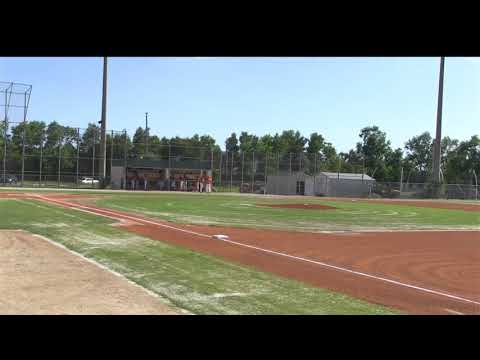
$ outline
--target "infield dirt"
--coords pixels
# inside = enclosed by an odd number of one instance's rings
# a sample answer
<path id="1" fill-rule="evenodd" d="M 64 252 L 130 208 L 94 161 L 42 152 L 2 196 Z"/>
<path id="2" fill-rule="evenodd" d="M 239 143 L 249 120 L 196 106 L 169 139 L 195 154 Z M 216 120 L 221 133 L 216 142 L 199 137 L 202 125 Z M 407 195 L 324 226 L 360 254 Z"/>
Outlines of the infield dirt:
<path id="1" fill-rule="evenodd" d="M 104 315 L 117 314 L 176 314 L 177 312 L 169 307 L 158 297 L 149 293 L 144 289 L 80 256 L 73 253 L 46 240 L 23 231 L 5 231 L 1 230 L 0 238 L 0 314 L 68 314 L 72 315 L 89 314 L 100 314 Z"/>

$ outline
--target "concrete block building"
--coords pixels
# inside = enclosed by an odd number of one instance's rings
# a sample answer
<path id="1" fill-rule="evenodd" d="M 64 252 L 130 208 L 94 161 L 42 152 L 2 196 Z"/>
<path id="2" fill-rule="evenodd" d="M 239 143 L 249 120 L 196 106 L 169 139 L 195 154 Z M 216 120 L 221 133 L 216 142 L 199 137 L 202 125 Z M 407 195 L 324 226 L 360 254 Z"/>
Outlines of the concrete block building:
<path id="1" fill-rule="evenodd" d="M 365 174 L 344 173 L 332 172 L 321 172 L 315 176 L 306 174 L 302 172 L 297 173 L 274 175 L 267 176 L 266 194 L 293 195 L 327 196 L 336 197 L 367 197 L 370 193 L 375 180 L 371 177 Z"/>

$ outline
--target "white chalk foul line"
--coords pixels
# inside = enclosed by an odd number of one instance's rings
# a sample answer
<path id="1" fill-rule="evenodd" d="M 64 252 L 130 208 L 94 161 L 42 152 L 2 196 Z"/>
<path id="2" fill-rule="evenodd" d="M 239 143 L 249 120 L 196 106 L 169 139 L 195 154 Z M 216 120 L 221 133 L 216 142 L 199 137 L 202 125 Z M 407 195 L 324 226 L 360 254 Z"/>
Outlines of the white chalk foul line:
<path id="1" fill-rule="evenodd" d="M 480 305 L 480 302 L 472 300 L 462 297 L 418 286 L 413 285 L 390 279 L 334 265 L 326 263 L 275 251 L 221 238 L 216 238 L 217 241 L 221 241 L 267 253 L 310 263 L 348 273 L 369 278 L 412 289 L 460 301 L 477 305 Z M 171 229 L 203 237 L 212 238 L 211 235 L 204 234 L 171 226 L 153 221 L 113 212 L 101 209 L 93 208 L 79 204 L 75 204 L 67 202 L 55 200 L 38 195 L 35 196 L 45 201 L 57 203 L 76 210 L 107 217 L 113 219 L 118 220 L 119 217 L 124 217 L 139 222 L 143 222 Z M 102 214 L 102 212 L 114 215 L 112 216 Z"/>
<path id="2" fill-rule="evenodd" d="M 446 308 L 445 307 L 445 311 L 446 311 L 452 314 L 457 315 L 464 315 L 466 314 L 457 311 Z"/>
<path id="3" fill-rule="evenodd" d="M 409 284 L 390 279 L 361 272 L 338 266 L 333 265 L 326 263 L 305 258 L 283 253 L 261 248 L 254 246 L 241 243 L 230 240 L 222 239 L 217 240 L 227 242 L 234 244 L 273 254 L 290 258 L 302 261 L 307 262 L 345 272 L 374 279 L 401 286 L 437 295 L 442 296 L 461 301 L 475 304 L 480 306 L 480 302 L 438 291 Z"/>
<path id="4" fill-rule="evenodd" d="M 187 233 L 203 237 L 211 238 L 211 236 L 193 231 L 188 230 L 171 226 L 153 221 L 123 214 L 117 212 L 113 212 L 108 210 L 100 209 L 73 203 L 51 199 L 40 195 L 35 196 L 47 202 L 51 202 L 59 204 L 80 211 L 96 215 L 100 215 L 118 221 L 120 217 L 136 221 L 137 222 L 142 222 L 155 225 L 160 226 Z M 110 214 L 112 215 L 105 215 Z"/>

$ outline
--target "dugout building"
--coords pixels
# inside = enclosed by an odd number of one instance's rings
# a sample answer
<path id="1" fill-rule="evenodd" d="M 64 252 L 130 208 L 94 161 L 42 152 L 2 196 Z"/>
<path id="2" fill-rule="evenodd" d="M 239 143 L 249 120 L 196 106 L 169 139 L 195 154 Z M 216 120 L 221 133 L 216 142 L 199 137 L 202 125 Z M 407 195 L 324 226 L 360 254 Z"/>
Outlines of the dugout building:
<path id="1" fill-rule="evenodd" d="M 132 180 L 136 179 L 139 183 L 138 188 L 144 189 L 144 180 L 146 180 L 146 190 L 179 190 L 179 180 L 182 179 L 186 184 L 184 191 L 194 191 L 198 178 L 202 176 L 208 177 L 212 176 L 211 161 L 196 161 L 182 160 L 176 161 L 173 159 L 168 160 L 150 159 L 129 159 L 125 161 L 120 160 L 112 162 L 111 179 L 111 183 L 112 189 L 132 189 Z"/>

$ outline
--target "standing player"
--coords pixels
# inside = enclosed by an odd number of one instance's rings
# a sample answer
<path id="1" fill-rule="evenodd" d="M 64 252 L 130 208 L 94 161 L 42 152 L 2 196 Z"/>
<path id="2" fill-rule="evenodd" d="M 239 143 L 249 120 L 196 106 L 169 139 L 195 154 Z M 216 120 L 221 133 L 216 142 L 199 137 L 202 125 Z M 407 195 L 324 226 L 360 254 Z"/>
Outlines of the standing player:
<path id="1" fill-rule="evenodd" d="M 212 190 L 212 184 L 213 180 L 211 175 L 208 175 L 207 178 L 207 191 L 209 194 Z"/>
<path id="2" fill-rule="evenodd" d="M 135 175 L 133 175 L 130 180 L 131 184 L 131 190 L 135 190 Z"/>
<path id="3" fill-rule="evenodd" d="M 207 190 L 207 185 L 206 176 L 204 175 L 202 175 L 202 180 L 201 178 L 202 184 L 203 192 L 206 192 Z"/>
<path id="4" fill-rule="evenodd" d="M 200 173 L 199 180 L 199 192 L 203 192 L 203 188 L 204 184 L 203 181 L 203 177 L 202 173 Z"/>

